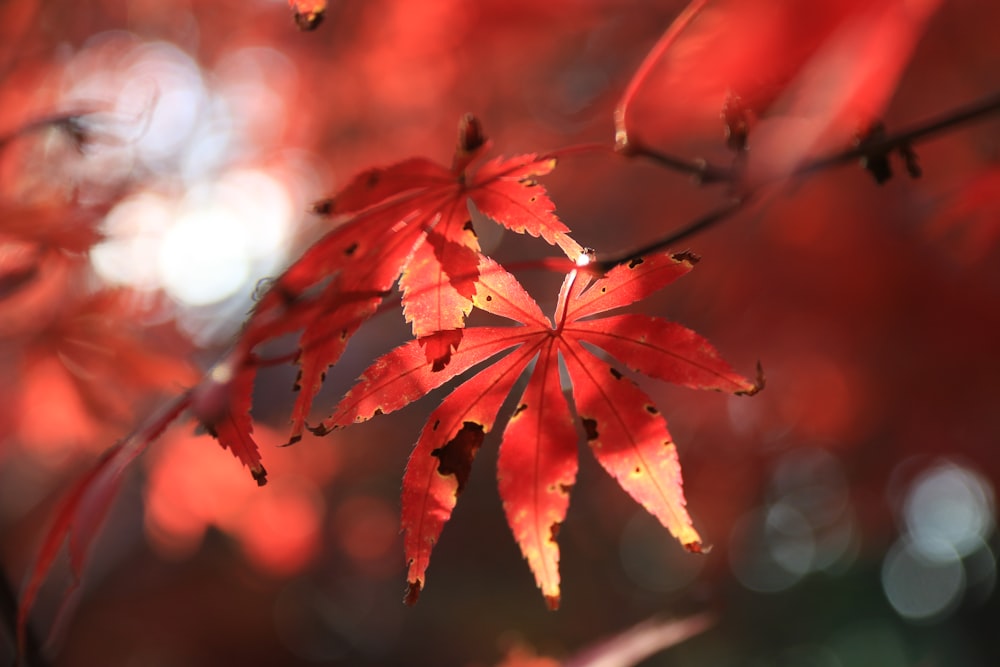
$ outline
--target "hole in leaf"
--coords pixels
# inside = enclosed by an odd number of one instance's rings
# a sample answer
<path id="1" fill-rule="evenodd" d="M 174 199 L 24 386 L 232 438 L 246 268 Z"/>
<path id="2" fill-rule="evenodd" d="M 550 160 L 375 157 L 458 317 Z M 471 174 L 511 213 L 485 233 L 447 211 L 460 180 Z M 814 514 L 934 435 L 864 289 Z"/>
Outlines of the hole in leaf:
<path id="1" fill-rule="evenodd" d="M 628 267 L 628 268 L 632 269 L 641 264 L 644 262 L 644 258 L 634 258 L 629 262 Z"/>
<path id="2" fill-rule="evenodd" d="M 474 457 L 484 438 L 483 425 L 467 421 L 452 440 L 442 447 L 434 450 L 430 453 L 439 459 L 438 472 L 444 476 L 454 475 L 458 484 L 457 493 L 461 494 L 468 479 Z"/>

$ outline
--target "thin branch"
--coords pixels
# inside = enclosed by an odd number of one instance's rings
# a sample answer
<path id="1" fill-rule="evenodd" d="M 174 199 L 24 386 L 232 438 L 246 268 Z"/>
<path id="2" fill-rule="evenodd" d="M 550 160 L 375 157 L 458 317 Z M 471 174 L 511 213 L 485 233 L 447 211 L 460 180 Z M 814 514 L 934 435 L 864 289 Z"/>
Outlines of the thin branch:
<path id="1" fill-rule="evenodd" d="M 852 148 L 807 162 L 794 171 L 794 175 L 807 175 L 824 169 L 854 161 L 866 157 L 883 156 L 897 150 L 905 149 L 914 143 L 962 124 L 973 121 L 1000 111 L 1000 91 L 967 105 L 945 113 L 890 135 L 863 142 Z"/>
<path id="2" fill-rule="evenodd" d="M 884 156 L 896 150 L 903 152 L 911 150 L 913 144 L 937 134 L 985 117 L 1000 112 L 1000 91 L 976 101 L 894 133 L 863 142 L 854 147 L 806 162 L 793 171 L 790 177 L 805 176 L 866 157 Z M 732 200 L 721 208 L 711 212 L 672 232 L 665 237 L 621 256 L 597 262 L 596 266 L 606 271 L 616 264 L 668 247 L 703 231 L 727 219 L 744 206 L 749 199 L 756 195 L 759 188 Z M 734 171 L 703 163 L 702 171 L 698 173 L 708 175 L 701 178 L 702 182 L 734 180 L 736 175 Z M 683 166 L 673 162 L 673 158 L 650 151 L 641 154 L 675 170 L 688 171 Z"/>
<path id="3" fill-rule="evenodd" d="M 622 255 L 608 259 L 600 260 L 594 263 L 601 271 L 606 271 L 621 263 L 664 249 L 703 231 L 727 219 L 743 208 L 751 197 L 747 195 L 742 197 L 732 199 L 722 207 L 714 210 L 686 225 L 672 232 L 665 237 Z"/>
<path id="4" fill-rule="evenodd" d="M 628 120 L 629 106 L 639 89 L 645 82 L 656 63 L 707 4 L 707 0 L 694 0 L 675 19 L 647 54 L 627 86 L 614 111 L 615 139 L 615 150 L 628 157 L 646 157 L 667 168 L 692 176 L 701 184 L 731 180 L 731 175 L 728 170 L 713 166 L 700 159 L 691 160 L 659 151 L 648 146 L 633 133 L 629 133 Z"/>
<path id="5" fill-rule="evenodd" d="M 634 141 L 630 145 L 630 150 L 625 154 L 629 157 L 644 157 L 661 166 L 671 170 L 691 175 L 699 185 L 730 182 L 734 181 L 734 170 L 709 163 L 705 159 L 697 158 L 691 160 L 657 150 L 640 143 Z"/>

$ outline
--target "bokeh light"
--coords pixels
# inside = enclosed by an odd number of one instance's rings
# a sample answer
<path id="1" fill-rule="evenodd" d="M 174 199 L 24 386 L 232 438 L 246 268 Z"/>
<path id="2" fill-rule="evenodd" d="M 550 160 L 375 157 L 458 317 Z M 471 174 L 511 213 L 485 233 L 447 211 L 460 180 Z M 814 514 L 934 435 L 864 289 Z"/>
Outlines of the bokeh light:
<path id="1" fill-rule="evenodd" d="M 926 471 L 913 482 L 904 502 L 903 515 L 907 530 L 916 547 L 930 559 L 940 555 L 942 560 L 951 560 L 957 555 L 961 557 L 967 556 L 979 548 L 994 529 L 995 521 L 994 499 L 992 487 L 980 474 L 951 462 L 945 462 Z"/>
<path id="2" fill-rule="evenodd" d="M 731 565 L 734 573 L 744 586 L 754 591 L 774 593 L 791 587 L 811 572 L 842 569 L 853 560 L 858 544 L 856 522 L 842 465 L 829 451 L 812 447 L 802 447 L 788 452 L 776 462 L 772 473 L 768 501 L 765 506 L 745 515 L 734 528 L 730 540 Z"/>
<path id="3" fill-rule="evenodd" d="M 957 607 L 963 593 L 965 582 L 963 566 L 956 552 L 950 560 L 942 557 L 948 545 L 942 544 L 936 547 L 937 558 L 933 559 L 927 557 L 926 553 L 912 542 L 904 539 L 897 543 L 885 557 L 882 572 L 882 585 L 889 602 L 900 615 L 911 620 L 926 621 L 939 619 Z"/>
<path id="4" fill-rule="evenodd" d="M 287 110 L 286 94 L 294 88 L 297 74 L 290 61 L 274 49 L 249 47 L 230 52 L 209 72 L 175 44 L 163 41 L 146 42 L 125 31 L 110 31 L 91 38 L 66 69 L 63 98 L 65 105 L 89 105 L 98 108 L 99 129 L 108 135 L 93 147 L 89 170 L 79 176 L 90 182 L 112 181 L 128 176 L 140 179 L 140 186 L 111 209 L 103 228 L 109 238 L 94 249 L 92 261 L 99 276 L 109 283 L 149 291 L 162 289 L 183 309 L 194 309 L 198 315 L 180 315 L 185 326 L 202 339 L 206 323 L 203 308 L 240 300 L 245 306 L 258 279 L 282 267 L 308 196 L 295 181 L 302 176 L 272 151 L 282 141 Z"/>
<path id="5" fill-rule="evenodd" d="M 988 544 L 995 528 L 994 492 L 991 484 L 979 472 L 952 461 L 945 460 L 926 468 L 909 483 L 901 503 L 903 533 L 883 559 L 882 585 L 886 598 L 900 616 L 915 622 L 934 622 L 942 620 L 955 611 L 966 597 L 982 600 L 992 593 L 996 576 L 996 559 Z"/>

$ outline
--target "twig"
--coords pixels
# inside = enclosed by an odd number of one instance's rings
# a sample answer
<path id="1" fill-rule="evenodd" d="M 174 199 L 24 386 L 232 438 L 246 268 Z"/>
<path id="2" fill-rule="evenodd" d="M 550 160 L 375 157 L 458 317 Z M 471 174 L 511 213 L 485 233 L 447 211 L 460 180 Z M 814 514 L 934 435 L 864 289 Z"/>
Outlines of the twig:
<path id="1" fill-rule="evenodd" d="M 895 133 L 864 142 L 850 149 L 809 161 L 795 170 L 794 175 L 808 175 L 818 171 L 866 157 L 885 155 L 896 150 L 903 150 L 916 142 L 964 123 L 972 121 L 1000 111 L 1000 91 L 974 102 Z"/>
<path id="2" fill-rule="evenodd" d="M 708 213 L 688 224 L 672 232 L 665 237 L 622 255 L 609 259 L 600 260 L 594 264 L 601 270 L 606 271 L 619 264 L 666 248 L 705 230 L 730 217 L 742 208 L 750 198 L 749 194 L 732 200 L 722 207 Z"/>
<path id="3" fill-rule="evenodd" d="M 884 156 L 893 151 L 910 152 L 913 144 L 936 134 L 1000 111 L 1000 92 L 893 133 L 862 142 L 857 146 L 809 161 L 794 170 L 790 177 L 807 176 L 820 171 L 867 157 Z M 743 207 L 765 185 L 774 184 L 770 182 L 761 184 L 757 189 L 749 191 L 719 208 L 670 233 L 665 237 L 621 256 L 597 262 L 596 266 L 606 271 L 616 264 L 668 247 L 703 231 L 728 218 Z M 702 162 L 701 170 L 690 170 L 682 163 L 675 163 L 673 157 L 644 150 L 639 154 L 650 158 L 672 169 L 693 173 L 705 182 L 735 179 L 735 172 Z"/>

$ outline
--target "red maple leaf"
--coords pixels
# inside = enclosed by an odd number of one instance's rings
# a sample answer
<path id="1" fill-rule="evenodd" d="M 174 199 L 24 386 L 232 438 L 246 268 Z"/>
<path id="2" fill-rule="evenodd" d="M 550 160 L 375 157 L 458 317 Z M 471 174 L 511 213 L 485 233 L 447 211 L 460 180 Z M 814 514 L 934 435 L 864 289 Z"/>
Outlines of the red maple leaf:
<path id="1" fill-rule="evenodd" d="M 641 150 L 643 146 L 673 146 L 708 154 L 721 147 L 719 117 L 722 111 L 729 147 L 750 149 L 747 185 L 756 185 L 786 176 L 808 158 L 845 147 L 879 120 L 928 21 L 941 0 L 839 0 L 819 3 L 790 0 L 747 1 L 743 0 L 692 0 L 651 50 L 626 89 L 616 111 L 616 142 L 627 151 Z"/>
<path id="2" fill-rule="evenodd" d="M 357 175 L 335 196 L 316 205 L 318 212 L 344 221 L 308 249 L 303 256 L 269 287 L 248 322 L 237 348 L 249 355 L 259 343 L 302 329 L 297 361 L 301 369 L 297 385 L 300 392 L 292 411 L 290 443 L 298 440 L 327 369 L 339 359 L 351 337 L 376 311 L 398 278 L 401 289 L 404 313 L 435 371 L 444 367 L 460 343 L 466 315 L 471 311 L 478 271 L 479 247 L 469 211 L 470 202 L 482 213 L 512 231 L 540 236 L 575 259 L 582 248 L 567 235 L 568 229 L 555 215 L 553 204 L 535 178 L 553 170 L 556 159 L 532 154 L 492 160 L 472 171 L 468 167 L 490 147 L 474 117 L 467 115 L 460 124 L 458 147 L 451 168 L 423 158 L 412 158 L 388 167 L 370 169 Z M 233 400 L 247 405 L 252 382 L 241 383 L 244 395 Z M 237 449 L 242 443 L 228 441 L 220 431 L 223 444 Z"/>
<path id="3" fill-rule="evenodd" d="M 634 371 L 686 386 L 752 395 L 762 386 L 736 374 L 703 337 L 675 323 L 641 314 L 619 314 L 593 319 L 589 317 L 634 303 L 671 283 L 693 267 L 693 256 L 662 253 L 617 266 L 599 280 L 573 270 L 561 288 L 553 324 L 515 278 L 489 258 L 481 259 L 474 303 L 479 309 L 518 322 L 521 326 L 485 326 L 466 329 L 462 345 L 444 371 L 433 372 L 415 340 L 399 347 L 372 363 L 322 426 L 322 430 L 344 426 L 401 408 L 468 369 L 506 350 L 512 351 L 458 386 L 432 413 L 409 460 L 403 483 L 402 523 L 409 574 L 408 601 L 414 602 L 423 586 L 431 552 L 467 480 L 473 458 L 518 377 L 535 360 L 530 379 L 506 427 L 500 448 L 498 466 L 499 489 L 510 527 L 550 607 L 555 608 L 559 600 L 557 529 L 565 516 L 577 470 L 577 435 L 559 376 L 559 357 L 568 369 L 576 410 L 591 448 L 600 463 L 636 501 L 657 517 L 688 550 L 699 551 L 700 539 L 685 508 L 680 467 L 665 420 L 642 389 L 583 345 L 600 347 Z"/>

